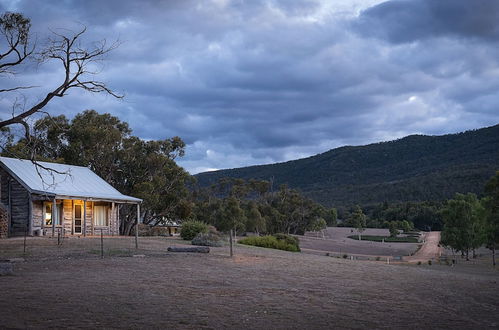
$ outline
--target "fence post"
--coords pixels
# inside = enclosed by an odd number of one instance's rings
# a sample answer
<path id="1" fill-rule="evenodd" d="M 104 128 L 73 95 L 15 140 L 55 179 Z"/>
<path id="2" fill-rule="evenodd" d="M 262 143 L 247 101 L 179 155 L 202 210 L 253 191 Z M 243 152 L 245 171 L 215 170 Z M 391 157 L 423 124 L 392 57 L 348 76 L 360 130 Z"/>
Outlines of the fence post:
<path id="1" fill-rule="evenodd" d="M 101 227 L 101 259 L 105 258 L 104 257 L 103 242 L 103 230 Z"/>
<path id="2" fill-rule="evenodd" d="M 23 250 L 23 255 L 27 254 L 26 253 L 26 245 L 27 235 L 28 229 L 28 225 L 26 225 L 24 235 Z"/>
<path id="3" fill-rule="evenodd" d="M 230 229 L 229 241 L 230 245 L 230 257 L 233 257 L 233 231 L 234 230 Z"/>

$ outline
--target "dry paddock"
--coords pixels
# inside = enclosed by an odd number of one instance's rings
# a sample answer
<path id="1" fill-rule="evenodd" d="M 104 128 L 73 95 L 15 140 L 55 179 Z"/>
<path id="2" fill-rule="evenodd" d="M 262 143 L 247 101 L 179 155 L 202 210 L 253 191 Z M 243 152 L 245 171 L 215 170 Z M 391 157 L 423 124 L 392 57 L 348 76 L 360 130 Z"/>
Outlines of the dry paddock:
<path id="1" fill-rule="evenodd" d="M 396 328 L 437 328 L 482 329 L 499 327 L 499 272 L 482 263 L 474 265 L 461 263 L 454 267 L 439 265 L 389 265 L 379 262 L 346 260 L 328 257 L 240 246 L 236 247 L 236 257 L 230 258 L 226 247 L 212 249 L 211 254 L 168 253 L 165 248 L 183 242 L 162 238 L 141 238 L 139 252 L 134 249 L 133 238 L 105 238 L 105 258 L 99 257 L 99 239 L 66 239 L 60 247 L 54 239 L 39 238 L 28 240 L 28 250 L 24 262 L 14 263 L 14 276 L 0 276 L 0 328 L 101 328 L 234 329 Z M 0 259 L 22 257 L 22 239 L 0 240 Z"/>

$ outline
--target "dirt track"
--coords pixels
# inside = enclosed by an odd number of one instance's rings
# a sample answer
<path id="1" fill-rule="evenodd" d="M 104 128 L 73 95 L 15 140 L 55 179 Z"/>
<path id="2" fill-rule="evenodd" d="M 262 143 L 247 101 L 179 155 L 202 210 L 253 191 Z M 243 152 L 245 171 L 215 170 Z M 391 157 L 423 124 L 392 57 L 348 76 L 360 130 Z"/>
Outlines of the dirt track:
<path id="1" fill-rule="evenodd" d="M 142 239 L 139 252 L 127 247 L 134 245 L 129 238 L 106 240 L 106 258 L 100 259 L 96 250 L 98 239 L 87 239 L 68 241 L 61 247 L 57 247 L 53 240 L 43 239 L 29 241 L 30 251 L 27 262 L 15 264 L 15 276 L 0 277 L 0 328 L 138 328 L 213 329 L 227 328 L 254 329 L 409 328 L 497 328 L 499 324 L 499 296 L 499 273 L 488 268 L 467 267 L 463 264 L 455 267 L 432 265 L 411 266 L 389 265 L 382 263 L 348 260 L 250 247 L 236 246 L 236 257 L 231 259 L 226 248 L 214 248 L 210 254 L 165 253 L 167 246 L 183 242 L 154 238 Z M 20 241 L 0 242 L 0 257 L 19 256 Z M 142 253 L 145 257 L 130 257 Z"/>
<path id="2" fill-rule="evenodd" d="M 421 262 L 426 262 L 429 260 L 438 260 L 442 253 L 443 249 L 439 247 L 440 237 L 440 232 L 426 232 L 424 238 L 424 243 L 420 249 L 412 256 L 404 258 L 404 260 L 412 263 Z"/>

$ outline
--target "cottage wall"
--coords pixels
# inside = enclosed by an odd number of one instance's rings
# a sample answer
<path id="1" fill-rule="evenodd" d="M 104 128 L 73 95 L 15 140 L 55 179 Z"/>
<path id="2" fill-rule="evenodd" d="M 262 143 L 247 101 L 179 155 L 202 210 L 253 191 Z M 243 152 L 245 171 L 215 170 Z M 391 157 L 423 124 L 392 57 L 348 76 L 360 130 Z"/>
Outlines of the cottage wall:
<path id="1" fill-rule="evenodd" d="M 33 227 L 33 232 L 36 233 L 42 229 L 43 213 L 43 201 L 33 201 L 32 209 Z"/>
<path id="2" fill-rule="evenodd" d="M 29 229 L 29 193 L 22 185 L 11 177 L 7 172 L 0 168 L 0 175 L 1 177 L 0 182 L 1 186 L 0 191 L 0 200 L 10 214 L 9 236 L 23 236 Z"/>
<path id="3" fill-rule="evenodd" d="M 86 215 L 85 219 L 87 236 L 100 235 L 101 231 L 105 235 L 119 235 L 119 221 L 117 217 L 117 207 L 112 211 L 111 203 L 103 202 L 94 202 L 88 201 L 86 204 Z M 60 230 L 62 236 L 75 235 L 73 231 L 74 213 L 74 204 L 77 203 L 83 206 L 83 201 L 79 200 L 74 200 L 66 199 L 62 201 L 63 205 L 63 216 L 61 225 L 55 227 L 54 235 L 57 235 Z M 94 207 L 97 203 L 100 205 L 104 205 L 108 206 L 108 212 L 109 226 L 95 226 L 93 220 Z M 43 220 L 43 201 L 33 201 L 33 215 L 34 229 L 41 229 Z M 43 235 L 50 236 L 52 235 L 53 231 L 52 227 L 51 226 L 43 228 Z"/>

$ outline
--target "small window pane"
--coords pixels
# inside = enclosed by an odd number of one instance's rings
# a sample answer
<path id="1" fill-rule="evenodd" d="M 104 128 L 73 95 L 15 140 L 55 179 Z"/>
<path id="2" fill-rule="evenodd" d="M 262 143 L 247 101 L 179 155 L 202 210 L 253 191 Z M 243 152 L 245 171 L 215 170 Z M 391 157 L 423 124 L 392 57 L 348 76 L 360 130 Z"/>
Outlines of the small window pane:
<path id="1" fill-rule="evenodd" d="M 63 214 L 63 205 L 61 202 L 60 204 L 56 204 L 57 208 L 57 211 L 55 223 L 56 225 L 60 225 L 62 224 Z"/>
<path id="2" fill-rule="evenodd" d="M 81 212 L 82 214 L 81 206 L 79 205 L 75 205 L 75 218 L 80 218 L 82 217 Z"/>
<path id="3" fill-rule="evenodd" d="M 51 213 L 52 205 L 50 204 L 45 204 L 45 225 L 50 226 L 52 225 L 52 211 Z"/>
<path id="4" fill-rule="evenodd" d="M 94 209 L 94 221 L 96 226 L 106 226 L 108 225 L 107 212 L 108 207 L 106 206 L 95 206 Z"/>

